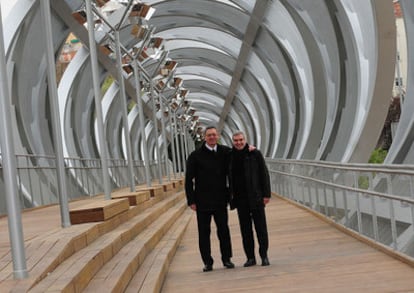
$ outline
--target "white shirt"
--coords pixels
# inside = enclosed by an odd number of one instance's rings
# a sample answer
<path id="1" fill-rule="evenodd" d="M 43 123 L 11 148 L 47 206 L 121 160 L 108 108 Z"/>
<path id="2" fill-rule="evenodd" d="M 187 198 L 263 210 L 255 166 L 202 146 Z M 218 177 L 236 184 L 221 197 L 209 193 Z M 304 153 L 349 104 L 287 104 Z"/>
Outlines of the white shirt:
<path id="1" fill-rule="evenodd" d="M 213 147 L 211 147 L 207 144 L 205 144 L 206 147 L 211 151 L 212 151 L 216 152 L 217 150 L 217 145 L 216 145 Z"/>

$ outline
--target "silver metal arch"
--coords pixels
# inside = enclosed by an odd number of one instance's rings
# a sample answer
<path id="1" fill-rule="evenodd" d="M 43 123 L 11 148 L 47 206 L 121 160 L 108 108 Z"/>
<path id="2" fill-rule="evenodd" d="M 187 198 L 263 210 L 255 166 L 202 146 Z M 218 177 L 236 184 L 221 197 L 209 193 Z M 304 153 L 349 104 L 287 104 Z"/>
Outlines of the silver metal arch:
<path id="1" fill-rule="evenodd" d="M 312 1 L 287 0 L 259 2 L 264 12 L 263 17 L 257 16 L 259 1 L 225 1 L 177 0 L 173 1 L 146 1 L 157 9 L 151 21 L 156 27 L 155 34 L 164 38 L 171 57 L 179 61 L 178 76 L 186 77 L 184 86 L 190 89 L 189 99 L 193 104 L 203 124 L 219 123 L 223 120 L 223 141 L 229 145 L 232 130 L 242 128 L 256 145 L 269 157 L 342 161 L 366 161 L 380 131 L 393 81 L 393 72 L 385 69 L 393 67 L 395 50 L 392 6 L 389 0 L 368 1 L 363 4 L 356 0 Z M 39 7 L 31 1 L 18 0 L 14 10 L 14 19 L 10 18 L 6 37 L 8 65 L 13 76 L 11 88 L 16 109 L 14 120 L 18 150 L 24 153 L 53 154 L 53 149 L 45 106 L 46 88 L 44 58 L 39 28 Z M 93 106 L 87 50 L 80 50 L 69 67 L 59 87 L 60 102 L 66 155 L 99 157 L 99 148 L 94 130 Z M 58 53 L 67 34 L 73 30 L 87 46 L 84 36 L 86 29 L 74 21 L 70 13 L 81 7 L 83 0 L 69 1 L 53 0 L 55 49 Z M 125 150 L 120 133 L 123 129 L 119 113 L 118 90 L 115 83 L 103 100 L 109 148 L 113 157 L 125 157 Z M 142 159 L 141 144 L 148 143 L 153 150 L 159 138 L 151 134 L 151 103 L 145 100 L 146 138 L 139 138 L 137 112 L 134 108 L 128 116 L 135 159 Z M 404 139 L 390 153 L 390 161 L 405 162 L 397 154 L 410 148 L 410 137 L 402 127 L 398 134 Z M 115 72 L 109 61 L 100 55 L 102 78 Z M 124 30 L 120 37 L 128 46 L 132 45 L 130 36 Z M 133 85 L 127 82 L 127 95 L 135 99 Z M 407 25 L 412 28 L 412 14 L 407 13 Z M 409 1 L 403 1 L 405 9 L 410 9 Z M 233 80 L 234 95 L 228 93 Z M 230 105 L 230 110 L 222 112 L 226 103 Z M 410 122 L 400 124 L 411 129 Z M 251 40 L 247 48 L 243 49 L 247 40 Z M 235 70 L 240 64 L 246 64 L 243 68 Z M 240 75 L 236 83 L 234 75 Z"/>

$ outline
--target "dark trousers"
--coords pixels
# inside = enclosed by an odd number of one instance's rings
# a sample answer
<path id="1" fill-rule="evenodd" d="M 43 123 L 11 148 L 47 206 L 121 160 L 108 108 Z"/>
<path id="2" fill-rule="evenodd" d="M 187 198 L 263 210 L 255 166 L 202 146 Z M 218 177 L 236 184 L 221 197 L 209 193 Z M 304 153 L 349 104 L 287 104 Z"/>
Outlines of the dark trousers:
<path id="1" fill-rule="evenodd" d="M 255 258 L 254 248 L 254 240 L 253 229 L 252 225 L 253 223 L 255 228 L 259 246 L 259 253 L 261 258 L 267 257 L 268 245 L 268 236 L 266 220 L 265 212 L 265 208 L 261 207 L 253 209 L 250 209 L 248 205 L 239 205 L 237 209 L 240 227 L 241 232 L 242 236 L 243 247 L 247 258 L 251 259 Z"/>
<path id="2" fill-rule="evenodd" d="M 222 261 L 230 260 L 232 256 L 232 249 L 231 244 L 230 233 L 228 225 L 228 212 L 226 207 L 221 209 L 212 211 L 201 211 L 197 210 L 197 219 L 199 238 L 199 248 L 202 259 L 205 265 L 213 265 L 213 259 L 211 255 L 211 244 L 210 240 L 211 228 L 211 219 L 213 218 L 217 228 L 217 235 L 219 240 L 221 253 Z"/>

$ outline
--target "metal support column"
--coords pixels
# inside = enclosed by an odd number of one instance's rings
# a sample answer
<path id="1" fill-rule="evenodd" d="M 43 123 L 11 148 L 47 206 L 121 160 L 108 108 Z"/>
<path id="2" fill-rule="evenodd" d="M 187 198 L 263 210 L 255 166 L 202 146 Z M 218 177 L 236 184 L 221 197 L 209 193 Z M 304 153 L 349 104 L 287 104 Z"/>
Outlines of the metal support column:
<path id="1" fill-rule="evenodd" d="M 148 150 L 145 133 L 145 124 L 143 106 L 141 95 L 140 76 L 140 72 L 138 68 L 138 60 L 135 58 L 132 63 L 133 65 L 134 77 L 136 92 L 136 97 L 138 105 L 139 115 L 140 126 L 141 138 L 143 147 L 144 155 L 144 162 L 146 181 L 147 186 L 150 187 L 151 185 L 151 178 L 149 166 L 149 157 Z"/>
<path id="2" fill-rule="evenodd" d="M 180 118 L 180 136 L 181 154 L 182 166 L 183 166 L 182 170 L 183 170 L 185 174 L 186 171 L 186 153 L 185 144 L 186 146 L 185 139 L 185 131 L 183 122 Z"/>
<path id="3" fill-rule="evenodd" d="M 179 138 L 177 116 L 175 112 L 174 113 L 174 121 L 173 126 L 174 124 L 174 135 L 175 133 L 174 140 L 176 148 L 177 162 L 178 169 L 177 174 L 178 172 L 179 176 L 182 176 L 181 157 L 180 149 Z"/>
<path id="4" fill-rule="evenodd" d="M 171 141 L 171 145 L 173 164 L 173 172 L 174 178 L 176 178 L 177 172 L 176 152 L 175 145 L 175 128 L 173 125 L 173 114 L 171 109 L 170 107 L 169 113 L 170 131 Z"/>
<path id="5" fill-rule="evenodd" d="M 99 71 L 97 57 L 95 36 L 94 27 L 94 23 L 92 9 L 91 0 L 85 0 L 86 7 L 87 21 L 88 26 L 89 48 L 90 57 L 92 69 L 92 74 L 94 90 L 95 106 L 99 140 L 99 145 L 101 154 L 101 159 L 105 199 L 111 199 L 111 188 L 109 179 L 108 160 L 108 155 L 105 134 L 104 128 L 102 107 L 101 100 L 101 92 L 99 80 Z"/>
<path id="6" fill-rule="evenodd" d="M 168 154 L 168 146 L 167 148 L 168 142 L 166 134 L 165 124 L 166 122 L 164 110 L 164 104 L 163 97 L 161 96 L 158 97 L 161 99 L 159 99 L 161 110 L 161 124 L 163 144 L 164 148 L 163 147 L 164 152 L 165 162 L 165 173 L 168 179 L 168 181 L 171 181 L 171 177 L 170 172 L 168 161 L 169 161 Z"/>
<path id="7" fill-rule="evenodd" d="M 157 160 L 158 174 L 159 180 L 159 184 L 163 184 L 162 171 L 162 164 L 160 148 L 158 144 L 159 135 L 158 128 L 158 121 L 156 115 L 157 110 L 156 109 L 156 103 L 153 86 L 153 82 L 151 80 L 150 83 L 150 97 L 152 101 L 153 122 L 154 126 L 155 144 Z"/>
<path id="8" fill-rule="evenodd" d="M 122 114 L 125 141 L 127 153 L 128 168 L 130 184 L 130 190 L 131 192 L 135 191 L 135 182 L 133 166 L 132 149 L 131 144 L 129 127 L 128 123 L 128 119 L 125 89 L 125 85 L 124 78 L 122 72 L 123 71 L 122 66 L 122 58 L 121 53 L 120 42 L 119 31 L 114 31 L 115 37 L 116 55 L 118 71 L 118 81 L 120 89 L 119 88 L 121 102 Z"/>
<path id="9" fill-rule="evenodd" d="M 48 79 L 49 101 L 51 106 L 53 137 L 55 147 L 56 165 L 58 188 L 59 203 L 60 205 L 61 223 L 62 227 L 69 227 L 71 224 L 70 219 L 68 202 L 64 160 L 61 128 L 61 124 L 57 102 L 58 100 L 57 85 L 56 74 L 55 57 L 53 45 L 53 41 L 51 23 L 50 0 L 40 1 L 44 25 L 44 29 L 46 40 L 46 49 L 48 72 Z"/>
<path id="10" fill-rule="evenodd" d="M 0 137 L 1 155 L 3 171 L 3 178 L 5 186 L 5 194 L 8 217 L 8 226 L 13 266 L 13 270 L 14 278 L 19 279 L 27 278 L 28 276 L 25 253 L 23 231 L 19 198 L 17 187 L 17 179 L 16 160 L 14 152 L 14 147 L 11 120 L 11 106 L 10 102 L 11 98 L 9 94 L 5 55 L 3 32 L 3 25 L 1 14 L 1 6 L 0 8 L 0 121 L 2 126 L 0 129 Z"/>
<path id="11" fill-rule="evenodd" d="M 184 131 L 184 143 L 185 153 L 184 160 L 186 161 L 188 157 L 189 153 L 188 144 L 187 127 L 186 127 Z M 186 121 L 186 125 L 188 125 L 187 123 Z"/>

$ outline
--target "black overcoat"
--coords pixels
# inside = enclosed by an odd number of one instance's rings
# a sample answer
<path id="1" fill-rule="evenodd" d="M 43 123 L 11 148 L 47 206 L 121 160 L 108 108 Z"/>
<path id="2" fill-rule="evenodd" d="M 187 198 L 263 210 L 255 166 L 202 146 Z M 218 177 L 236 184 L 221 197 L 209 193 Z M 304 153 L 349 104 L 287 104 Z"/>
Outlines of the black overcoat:
<path id="1" fill-rule="evenodd" d="M 245 149 L 242 167 L 243 171 L 243 178 L 238 178 L 237 182 L 244 182 L 245 191 L 244 191 L 247 196 L 250 208 L 264 207 L 263 198 L 271 198 L 270 178 L 268 170 L 263 156 L 259 150 L 248 151 L 248 145 Z M 233 161 L 236 150 L 233 149 L 232 155 L 230 156 L 229 169 L 229 176 L 231 195 L 231 208 L 237 208 L 238 204 L 238 197 L 239 195 L 234 192 L 235 189 L 233 185 L 234 179 Z"/>
<path id="2" fill-rule="evenodd" d="M 215 209 L 226 207 L 229 201 L 228 174 L 229 156 L 231 149 L 228 147 L 221 145 L 217 145 L 217 151 L 215 152 L 208 149 L 204 143 L 200 148 L 192 152 L 187 160 L 186 167 L 185 188 L 188 205 L 196 204 L 198 210 L 217 210 Z"/>

